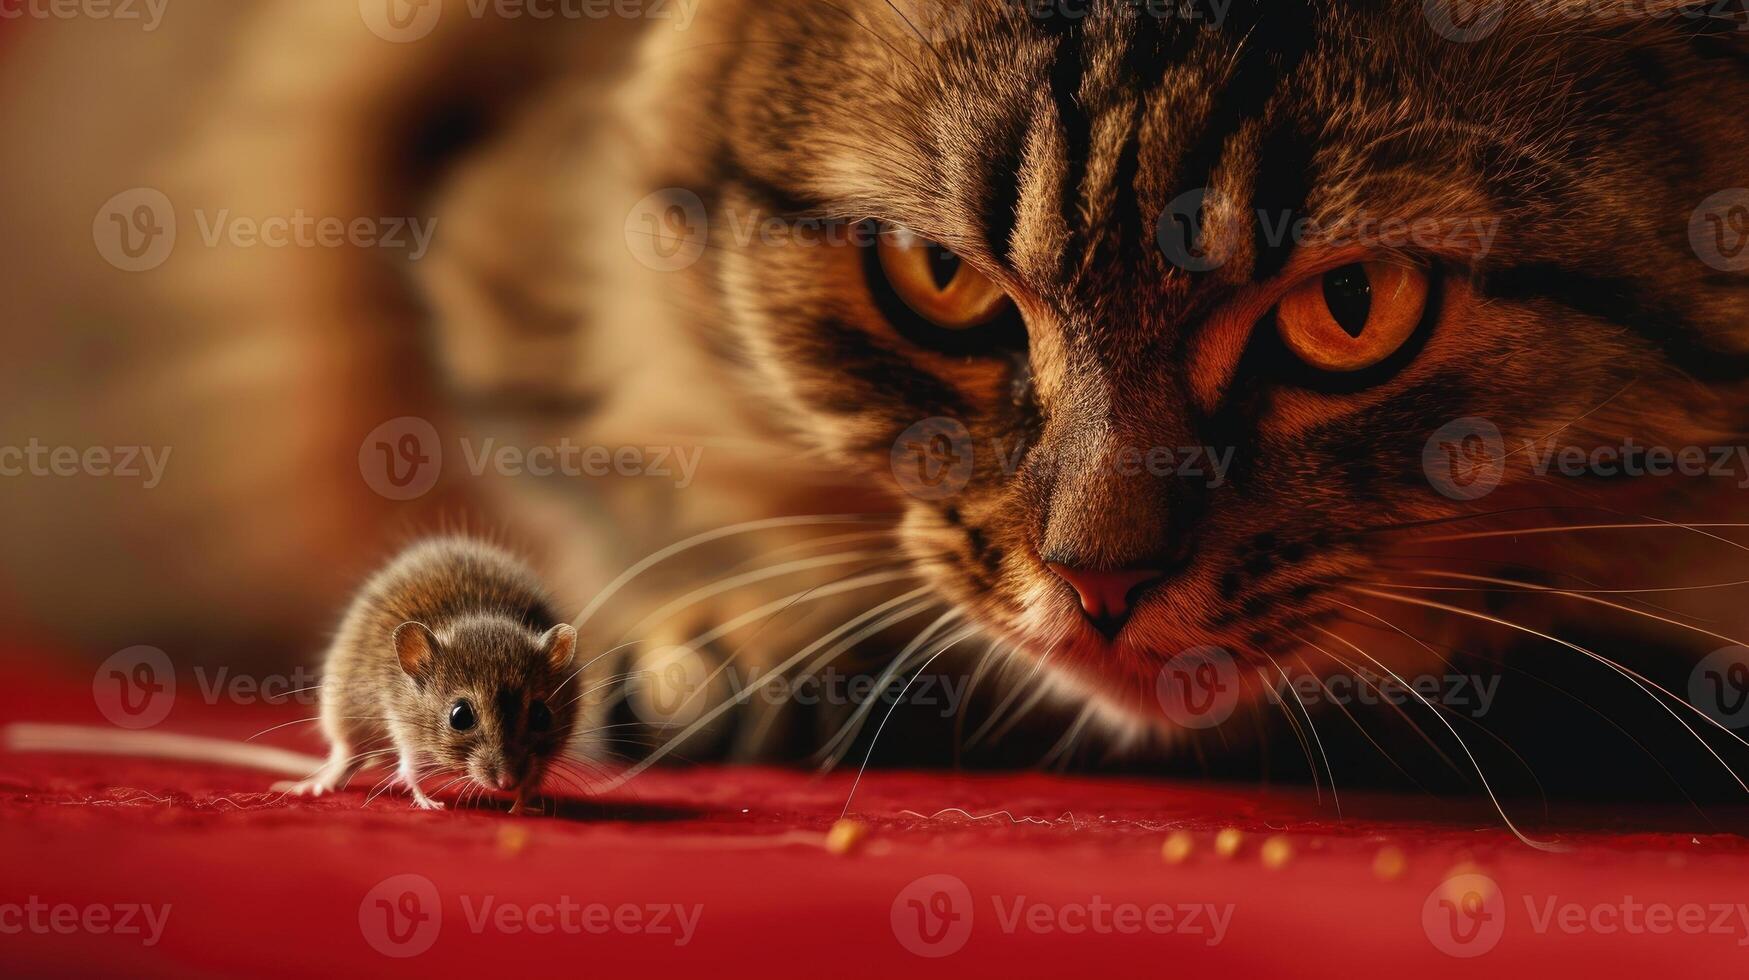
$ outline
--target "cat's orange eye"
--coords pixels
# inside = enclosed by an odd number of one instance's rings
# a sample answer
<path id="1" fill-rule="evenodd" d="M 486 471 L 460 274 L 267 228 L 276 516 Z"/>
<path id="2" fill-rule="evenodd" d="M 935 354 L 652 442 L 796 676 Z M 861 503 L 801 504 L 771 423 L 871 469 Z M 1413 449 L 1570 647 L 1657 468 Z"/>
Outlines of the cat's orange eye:
<path id="1" fill-rule="evenodd" d="M 1415 334 L 1425 311 L 1429 284 L 1425 274 L 1417 268 L 1380 262 L 1350 264 L 1304 281 L 1282 298 L 1277 309 L 1277 326 L 1284 345 L 1307 364 L 1322 371 L 1345 373 L 1372 368 L 1398 351 Z"/>
<path id="2" fill-rule="evenodd" d="M 881 269 L 894 292 L 916 314 L 938 327 L 948 330 L 967 330 L 990 323 L 1010 309 L 1010 299 L 1002 289 L 945 247 L 897 225 L 882 222 L 878 229 L 877 253 Z"/>

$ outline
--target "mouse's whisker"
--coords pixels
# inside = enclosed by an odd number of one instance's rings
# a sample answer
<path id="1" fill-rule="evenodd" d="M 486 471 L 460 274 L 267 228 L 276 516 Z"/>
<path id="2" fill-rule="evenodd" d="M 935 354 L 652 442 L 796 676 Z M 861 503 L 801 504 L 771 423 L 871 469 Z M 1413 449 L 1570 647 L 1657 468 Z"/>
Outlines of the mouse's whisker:
<path id="1" fill-rule="evenodd" d="M 306 687 L 292 690 L 276 694 L 264 695 L 262 699 L 270 703 L 277 704 L 292 696 L 302 693 L 321 689 L 323 684 L 319 683 Z"/>

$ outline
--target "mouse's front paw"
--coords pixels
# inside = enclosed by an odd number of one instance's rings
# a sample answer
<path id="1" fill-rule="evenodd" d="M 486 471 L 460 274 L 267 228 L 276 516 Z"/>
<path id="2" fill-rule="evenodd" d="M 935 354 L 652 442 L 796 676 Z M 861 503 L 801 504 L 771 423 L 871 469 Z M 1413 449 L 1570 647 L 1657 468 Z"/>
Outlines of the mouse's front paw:
<path id="1" fill-rule="evenodd" d="M 441 810 L 445 809 L 445 804 L 431 799 L 429 797 L 419 796 L 412 799 L 412 806 L 417 809 L 424 810 Z"/>

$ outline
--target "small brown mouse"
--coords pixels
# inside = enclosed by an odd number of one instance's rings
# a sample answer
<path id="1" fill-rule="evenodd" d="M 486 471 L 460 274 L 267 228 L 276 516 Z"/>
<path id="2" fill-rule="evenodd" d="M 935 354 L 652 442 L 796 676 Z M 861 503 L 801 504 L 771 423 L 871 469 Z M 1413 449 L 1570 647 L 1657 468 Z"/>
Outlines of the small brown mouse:
<path id="1" fill-rule="evenodd" d="M 512 813 L 527 810 L 549 767 L 570 745 L 580 711 L 576 629 L 558 619 L 535 574 L 518 558 L 501 548 L 464 536 L 425 539 L 402 553 L 362 585 L 325 656 L 318 719 L 330 747 L 326 760 L 265 746 L 172 734 L 29 724 L 7 725 L 3 741 L 10 750 L 112 754 L 234 765 L 303 778 L 274 785 L 275 790 L 315 797 L 344 787 L 361 768 L 394 759 L 394 778 L 421 809 L 443 808 L 423 791 L 422 781 L 438 776 L 516 795 Z"/>
<path id="2" fill-rule="evenodd" d="M 275 789 L 314 797 L 342 787 L 369 761 L 393 753 L 397 758 L 396 778 L 421 809 L 442 808 L 422 790 L 422 779 L 440 775 L 465 776 L 482 788 L 517 794 L 513 813 L 526 808 L 553 760 L 569 744 L 577 715 L 576 630 L 558 619 L 535 575 L 523 562 L 501 548 L 464 537 L 440 537 L 417 543 L 368 580 L 352 603 L 325 657 L 320 698 L 320 722 L 331 751 L 325 764 L 305 779 L 276 785 Z"/>

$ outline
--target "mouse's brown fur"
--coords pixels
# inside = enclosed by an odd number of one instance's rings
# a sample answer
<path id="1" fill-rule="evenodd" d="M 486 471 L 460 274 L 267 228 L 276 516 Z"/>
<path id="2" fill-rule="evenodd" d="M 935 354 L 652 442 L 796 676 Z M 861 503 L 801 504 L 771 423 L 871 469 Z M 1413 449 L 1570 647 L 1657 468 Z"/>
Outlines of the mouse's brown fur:
<path id="1" fill-rule="evenodd" d="M 558 619 L 534 573 L 505 550 L 465 537 L 428 539 L 407 550 L 366 583 L 348 611 L 327 654 L 321 696 L 321 723 L 332 750 L 324 767 L 308 779 L 282 787 L 298 794 L 317 795 L 339 788 L 374 757 L 398 756 L 397 779 L 421 808 L 441 808 L 420 788 L 422 779 L 450 772 L 482 787 L 515 792 L 519 810 L 537 790 L 552 759 L 566 748 L 576 727 L 576 630 Z"/>

